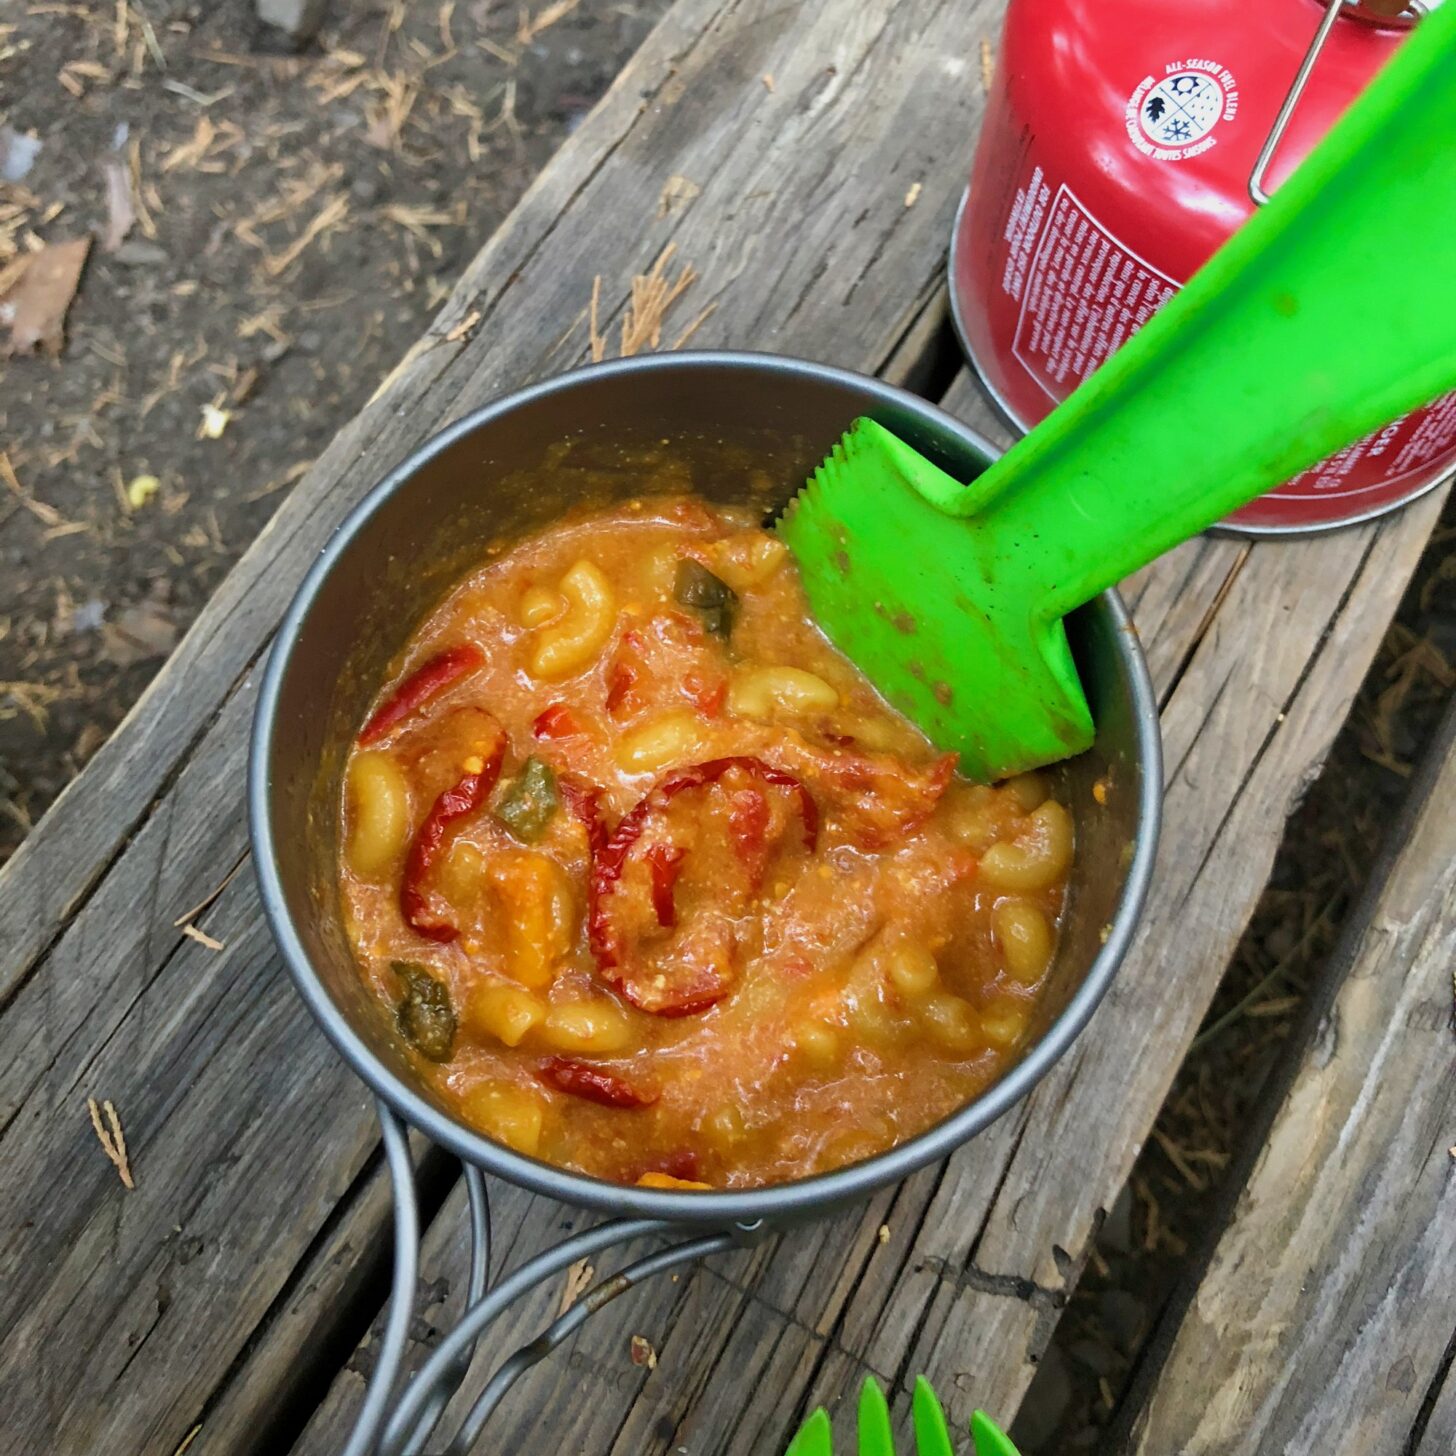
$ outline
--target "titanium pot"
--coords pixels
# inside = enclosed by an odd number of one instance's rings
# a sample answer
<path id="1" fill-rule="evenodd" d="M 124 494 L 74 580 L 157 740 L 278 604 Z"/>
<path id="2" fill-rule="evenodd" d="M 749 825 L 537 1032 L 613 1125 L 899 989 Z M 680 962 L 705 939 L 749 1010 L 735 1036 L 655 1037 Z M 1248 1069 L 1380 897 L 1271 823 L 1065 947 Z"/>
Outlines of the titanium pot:
<path id="1" fill-rule="evenodd" d="M 487 548 L 548 527 L 566 508 L 684 487 L 683 474 L 655 481 L 632 463 L 632 450 L 671 441 L 691 471 L 692 488 L 709 499 L 777 512 L 857 416 L 872 416 L 962 480 L 976 476 L 997 453 L 987 441 L 925 401 L 869 378 L 794 360 L 744 353 L 683 353 L 610 362 L 564 375 L 481 408 L 427 443 L 369 492 L 326 544 L 283 620 L 264 677 L 254 725 L 249 786 L 252 844 L 265 912 L 301 997 L 339 1052 L 377 1095 L 397 1200 L 395 1297 L 377 1371 L 349 1453 L 418 1451 L 465 1369 L 480 1331 L 523 1288 L 620 1238 L 688 1229 L 700 1236 L 651 1256 L 608 1285 L 616 1293 L 644 1274 L 860 1199 L 948 1155 L 1028 1093 L 1086 1024 L 1131 943 L 1152 867 L 1159 817 L 1161 770 L 1157 712 L 1141 652 L 1120 599 L 1107 593 L 1069 619 L 1070 636 L 1099 730 L 1093 750 L 1060 768 L 1059 792 L 1075 813 L 1078 841 L 1064 929 L 1037 1025 L 1019 1062 L 982 1095 L 919 1136 L 873 1158 L 826 1174 L 767 1188 L 699 1193 L 621 1186 L 549 1165 L 500 1145 L 449 1114 L 418 1082 L 389 1016 L 357 974 L 340 923 L 335 869 L 342 771 L 346 749 L 391 658 L 423 616 Z M 404 1341 L 417 1265 L 417 1217 L 401 1119 L 462 1159 L 472 1202 L 477 1257 L 466 1316 L 410 1385 L 378 1443 Z M 521 1187 L 617 1217 L 543 1255 L 484 1296 L 487 1238 L 482 1170 Z M 570 1332 L 601 1300 L 588 1296 L 531 1347 L 506 1362 L 449 1450 L 466 1452 L 487 1412 L 515 1374 Z M 1105 776 L 1116 790 L 1098 807 L 1091 786 Z"/>

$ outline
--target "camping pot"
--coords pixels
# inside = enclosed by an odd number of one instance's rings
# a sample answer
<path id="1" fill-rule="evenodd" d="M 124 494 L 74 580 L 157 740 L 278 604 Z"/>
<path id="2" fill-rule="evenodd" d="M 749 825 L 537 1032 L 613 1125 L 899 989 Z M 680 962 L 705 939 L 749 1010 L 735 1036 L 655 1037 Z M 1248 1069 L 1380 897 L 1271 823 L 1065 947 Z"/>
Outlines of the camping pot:
<path id="1" fill-rule="evenodd" d="M 1283 181 L 1381 67 L 1431 2 L 1401 9 L 1403 0 L 1340 4 L 1338 0 L 1185 0 L 1011 0 L 968 191 L 957 215 L 950 262 L 952 309 L 963 346 L 985 389 L 1013 426 L 1023 432 L 1038 423 L 1190 277 Z M 1227 526 L 1252 534 L 1304 532 L 1341 526 L 1394 510 L 1435 486 L 1456 466 L 1456 392 L 1424 405 L 1321 462 L 1229 517 Z M 1370 266 L 1400 268 L 1400 239 L 1392 238 L 1389 259 L 1370 259 Z"/>
<path id="2" fill-rule="evenodd" d="M 588 1313 L 640 1277 L 850 1203 L 945 1157 L 1029 1092 L 1086 1023 L 1130 945 L 1151 870 L 1159 818 L 1161 774 L 1157 710 L 1140 650 L 1121 602 L 1110 591 L 1072 616 L 1067 626 L 1099 731 L 1093 749 L 1060 768 L 1059 796 L 1074 810 L 1078 842 L 1064 927 L 1041 1017 L 1019 1062 L 982 1095 L 912 1141 L 837 1171 L 777 1186 L 706 1193 L 619 1186 L 517 1154 L 452 1116 L 417 1080 L 392 1021 L 355 969 L 341 925 L 336 871 L 343 764 L 348 745 L 389 662 L 422 618 L 487 549 L 548 527 L 575 501 L 561 496 L 560 450 L 618 459 L 634 445 L 673 445 L 692 470 L 694 489 L 711 500 L 780 509 L 855 418 L 871 415 L 962 480 L 972 478 L 996 456 L 992 445 L 930 404 L 876 380 L 809 363 L 755 354 L 684 353 L 594 365 L 524 390 L 477 411 L 429 441 L 369 492 L 326 543 L 283 620 L 263 678 L 251 749 L 249 795 L 253 852 L 265 911 L 297 990 L 333 1044 L 376 1095 L 396 1197 L 394 1295 L 373 1381 L 347 1454 L 418 1452 L 469 1364 L 479 1332 L 521 1292 L 610 1244 L 646 1234 L 689 1233 L 598 1286 L 535 1341 L 502 1364 L 448 1449 L 464 1453 L 510 1380 L 576 1328 Z M 412 1175 L 402 1123 L 412 1125 L 461 1159 L 471 1199 L 475 1259 L 465 1314 L 390 1409 L 415 1291 L 419 1236 Z M 482 1173 L 613 1217 L 534 1259 L 485 1293 L 487 1226 Z M 604 468 L 591 474 L 603 505 L 651 490 L 640 471 Z"/>

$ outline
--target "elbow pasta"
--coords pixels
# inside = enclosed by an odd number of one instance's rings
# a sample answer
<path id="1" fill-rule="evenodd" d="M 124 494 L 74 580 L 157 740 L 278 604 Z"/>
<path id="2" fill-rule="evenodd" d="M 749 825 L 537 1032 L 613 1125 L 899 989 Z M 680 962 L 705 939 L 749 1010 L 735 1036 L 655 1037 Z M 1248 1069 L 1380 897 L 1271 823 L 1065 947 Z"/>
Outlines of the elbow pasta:
<path id="1" fill-rule="evenodd" d="M 1013 840 L 995 843 L 985 853 L 980 862 L 980 878 L 988 887 L 1010 891 L 1034 891 L 1048 888 L 1065 875 L 1070 865 L 1073 851 L 1073 830 L 1070 816 L 1061 804 L 1049 799 L 1032 812 L 1023 828 Z"/>
<path id="2" fill-rule="evenodd" d="M 1013 981 L 1025 986 L 1035 985 L 1044 975 L 1050 964 L 1054 947 L 1052 930 L 1041 910 L 1028 901 L 1011 898 L 999 901 L 992 913 L 992 924 L 1008 975 Z"/>
<path id="3" fill-rule="evenodd" d="M 361 752 L 353 758 L 348 771 L 348 792 L 353 812 L 347 852 L 350 865 L 361 876 L 372 877 L 387 867 L 402 854 L 411 828 L 408 780 L 387 752 Z"/>
<path id="4" fill-rule="evenodd" d="M 538 585 L 533 585 L 522 594 L 518 609 L 518 617 L 521 624 L 528 628 L 537 628 L 555 621 L 567 610 L 567 600 L 560 592 Z"/>
<path id="5" fill-rule="evenodd" d="M 340 917 L 355 958 L 437 1106 L 501 1144 L 553 1164 L 630 1186 L 676 1189 L 757 1187 L 825 1172 L 920 1134 L 993 1085 L 1043 1025 L 1074 838 L 1056 773 L 1026 773 L 996 785 L 972 785 L 829 644 L 814 622 L 792 556 L 753 512 L 652 494 L 653 450 L 642 448 L 612 466 L 642 497 L 604 512 L 578 512 L 516 548 L 483 550 L 481 566 L 431 614 L 397 660 L 451 663 L 438 644 L 465 644 L 470 669 L 439 694 L 418 692 L 387 733 L 351 747 L 338 809 Z"/>
<path id="6" fill-rule="evenodd" d="M 728 710 L 736 715 L 766 720 L 779 712 L 792 715 L 831 711 L 840 705 L 839 693 L 822 678 L 805 670 L 779 665 L 765 665 L 748 669 L 737 674 L 730 685 L 727 702 Z"/>
<path id="7" fill-rule="evenodd" d="M 614 753 L 615 760 L 624 771 L 633 774 L 654 773 L 709 757 L 711 733 L 697 715 L 687 711 L 679 711 L 651 720 L 620 738 Z"/>
<path id="8" fill-rule="evenodd" d="M 560 580 L 559 591 L 568 604 L 566 614 L 548 627 L 539 629 L 532 645 L 529 666 L 530 675 L 540 680 L 557 681 L 579 673 L 597 657 L 612 631 L 616 615 L 616 595 L 606 575 L 592 562 L 583 559 L 577 561 Z"/>

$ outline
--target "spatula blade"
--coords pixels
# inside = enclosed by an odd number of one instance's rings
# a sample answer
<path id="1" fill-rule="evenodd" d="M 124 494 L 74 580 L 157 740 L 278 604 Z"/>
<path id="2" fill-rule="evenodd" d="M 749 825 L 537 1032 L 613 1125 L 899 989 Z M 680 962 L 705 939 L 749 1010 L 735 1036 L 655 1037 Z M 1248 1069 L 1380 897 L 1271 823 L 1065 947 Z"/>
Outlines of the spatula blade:
<path id="1" fill-rule="evenodd" d="M 798 562 L 811 608 L 830 640 L 855 662 L 887 699 L 915 722 L 939 748 L 959 753 L 962 773 L 990 782 L 1074 755 L 1090 747 L 1095 730 L 1060 619 L 1046 613 L 1035 541 L 1006 541 L 980 519 L 947 513 L 959 484 L 871 419 L 857 420 L 787 508 L 777 528 Z"/>

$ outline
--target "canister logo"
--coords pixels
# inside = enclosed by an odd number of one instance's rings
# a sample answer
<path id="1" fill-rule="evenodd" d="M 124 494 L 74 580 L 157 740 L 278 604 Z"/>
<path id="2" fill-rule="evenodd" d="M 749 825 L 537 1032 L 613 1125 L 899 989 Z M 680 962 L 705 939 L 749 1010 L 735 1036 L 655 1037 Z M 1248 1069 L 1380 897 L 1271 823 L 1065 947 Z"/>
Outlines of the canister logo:
<path id="1" fill-rule="evenodd" d="M 1167 64 L 1163 77 L 1146 76 L 1130 96 L 1124 113 L 1128 136 L 1142 153 L 1159 160 L 1180 160 L 1200 154 L 1215 145 L 1217 138 L 1213 133 L 1220 122 L 1233 119 L 1238 107 L 1238 88 L 1232 73 L 1219 63 L 1196 58 Z"/>

